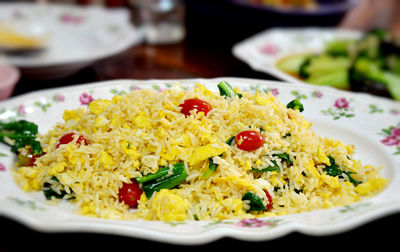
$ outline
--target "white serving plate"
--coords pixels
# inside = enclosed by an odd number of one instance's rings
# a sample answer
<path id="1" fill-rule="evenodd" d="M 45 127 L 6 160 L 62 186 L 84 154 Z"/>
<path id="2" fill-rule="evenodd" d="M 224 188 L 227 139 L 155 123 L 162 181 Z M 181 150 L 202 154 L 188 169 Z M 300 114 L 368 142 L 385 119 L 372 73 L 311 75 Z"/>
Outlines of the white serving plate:
<path id="1" fill-rule="evenodd" d="M 266 30 L 242 41 L 234 45 L 232 49 L 233 55 L 248 65 L 254 70 L 268 74 L 285 81 L 297 83 L 307 83 L 282 71 L 276 67 L 276 63 L 283 58 L 291 55 L 312 52 L 317 53 L 323 51 L 327 42 L 339 39 L 353 39 L 360 38 L 362 33 L 358 31 L 327 28 L 310 27 L 308 28 L 275 28 Z"/>
<path id="2" fill-rule="evenodd" d="M 0 21 L 14 27 L 18 31 L 28 35 L 47 38 L 44 51 L 30 55 L 4 55 L 3 60 L 22 69 L 22 75 L 43 79 L 59 78 L 70 75 L 98 60 L 117 54 L 142 41 L 143 37 L 142 32 L 130 23 L 130 12 L 126 9 L 109 9 L 99 6 L 88 6 L 82 7 L 77 5 L 57 4 L 2 3 L 0 3 Z"/>
<path id="3" fill-rule="evenodd" d="M 69 204 L 53 205 L 47 203 L 42 193 L 25 193 L 13 181 L 11 170 L 15 157 L 4 144 L 0 144 L 0 215 L 13 219 L 33 229 L 46 232 L 90 232 L 121 235 L 174 244 L 205 244 L 224 237 L 230 237 L 247 241 L 264 241 L 274 239 L 296 231 L 301 233 L 313 235 L 331 235 L 347 231 L 371 221 L 400 211 L 400 137 L 395 134 L 395 130 L 400 124 L 400 104 L 389 99 L 337 90 L 332 88 L 261 80 L 223 77 L 214 79 L 149 80 L 145 81 L 129 80 L 118 80 L 33 92 L 0 103 L 0 120 L 15 119 L 23 119 L 34 122 L 39 125 L 39 130 L 42 134 L 61 119 L 63 110 L 86 106 L 91 99 L 110 98 L 116 94 L 122 94 L 141 88 L 149 88 L 161 92 L 177 83 L 186 88 L 199 82 L 217 93 L 217 82 L 224 80 L 244 90 L 272 91 L 284 104 L 298 97 L 304 105 L 304 115 L 313 125 L 313 129 L 321 135 L 334 137 L 345 142 L 356 146 L 355 158 L 360 158 L 365 164 L 384 165 L 382 175 L 391 180 L 386 189 L 375 197 L 350 205 L 328 209 L 276 217 L 242 220 L 166 222 L 158 221 L 121 221 L 98 219 L 75 214 Z"/>

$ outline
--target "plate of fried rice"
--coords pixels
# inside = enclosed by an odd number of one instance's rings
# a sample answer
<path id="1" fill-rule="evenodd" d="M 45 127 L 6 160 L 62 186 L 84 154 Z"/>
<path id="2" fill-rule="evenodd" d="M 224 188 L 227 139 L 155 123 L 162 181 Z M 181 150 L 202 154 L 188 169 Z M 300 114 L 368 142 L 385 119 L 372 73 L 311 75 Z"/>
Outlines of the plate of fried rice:
<path id="1" fill-rule="evenodd" d="M 36 230 L 47 232 L 68 231 L 82 231 L 121 235 L 176 244 L 203 244 L 225 237 L 230 237 L 248 241 L 261 241 L 274 239 L 295 231 L 311 235 L 330 235 L 349 230 L 373 220 L 400 211 L 399 157 L 400 153 L 400 104 L 394 101 L 366 94 L 358 94 L 326 87 L 261 80 L 226 77 L 214 79 L 146 80 L 117 80 L 32 92 L 0 103 L 0 214 L 20 222 Z"/>

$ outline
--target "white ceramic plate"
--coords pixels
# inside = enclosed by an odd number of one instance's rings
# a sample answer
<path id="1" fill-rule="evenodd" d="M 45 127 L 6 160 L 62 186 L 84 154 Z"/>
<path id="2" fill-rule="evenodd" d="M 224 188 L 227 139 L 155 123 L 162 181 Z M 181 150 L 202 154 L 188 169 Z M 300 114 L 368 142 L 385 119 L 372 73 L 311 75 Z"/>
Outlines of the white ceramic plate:
<path id="1" fill-rule="evenodd" d="M 61 121 L 63 110 L 86 106 L 91 99 L 110 98 L 116 94 L 122 94 L 140 88 L 151 88 L 161 92 L 179 82 L 184 88 L 189 87 L 198 82 L 217 92 L 216 84 L 223 79 L 244 90 L 272 91 L 284 104 L 298 96 L 305 107 L 304 116 L 313 123 L 313 129 L 318 133 L 325 136 L 332 136 L 346 143 L 350 143 L 356 146 L 355 158 L 360 158 L 363 162 L 375 165 L 385 165 L 381 175 L 391 179 L 385 190 L 373 198 L 346 206 L 291 215 L 266 218 L 241 220 L 165 222 L 157 221 L 118 221 L 98 219 L 74 214 L 67 204 L 51 205 L 47 203 L 42 193 L 25 193 L 15 184 L 10 170 L 16 157 L 9 150 L 7 146 L 0 144 L 0 215 L 14 219 L 34 229 L 47 232 L 63 231 L 92 232 L 123 235 L 176 244 L 201 244 L 225 237 L 231 237 L 248 241 L 263 241 L 277 238 L 295 231 L 315 235 L 328 235 L 346 231 L 386 215 L 400 211 L 400 136 L 397 135 L 400 128 L 400 120 L 397 116 L 400 112 L 400 104 L 391 100 L 363 94 L 356 94 L 324 87 L 249 79 L 229 78 L 215 79 L 161 80 L 138 81 L 134 80 L 119 80 L 34 92 L 0 103 L 0 120 L 15 118 L 28 120 L 37 123 L 42 134 L 58 121 Z"/>
<path id="2" fill-rule="evenodd" d="M 11 64 L 21 68 L 23 74 L 33 75 L 39 78 L 51 78 L 67 76 L 89 65 L 95 61 L 114 55 L 140 42 L 143 36 L 130 22 L 130 15 L 127 9 L 108 9 L 98 6 L 81 7 L 76 5 L 44 4 L 14 3 L 1 3 L 0 8 L 0 22 L 5 23 L 25 35 L 48 38 L 44 51 L 33 55 L 5 55 L 3 59 Z"/>
<path id="3" fill-rule="evenodd" d="M 319 52 L 323 51 L 327 42 L 339 39 L 353 39 L 361 37 L 362 33 L 358 31 L 342 30 L 336 29 L 309 27 L 311 28 L 278 28 L 270 29 L 255 35 L 233 46 L 232 51 L 235 57 L 246 63 L 254 70 L 269 74 L 279 79 L 286 81 L 298 83 L 306 83 L 276 68 L 276 63 L 281 59 L 289 55 L 311 52 Z"/>

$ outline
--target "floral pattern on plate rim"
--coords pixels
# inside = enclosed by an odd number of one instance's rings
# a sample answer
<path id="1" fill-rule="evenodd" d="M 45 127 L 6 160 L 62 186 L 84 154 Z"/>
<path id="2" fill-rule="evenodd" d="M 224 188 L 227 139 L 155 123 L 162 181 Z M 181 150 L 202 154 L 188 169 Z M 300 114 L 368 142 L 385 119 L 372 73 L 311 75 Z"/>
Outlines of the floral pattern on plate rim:
<path id="1" fill-rule="evenodd" d="M 66 102 L 67 97 L 58 93 L 55 93 L 37 101 L 32 104 L 26 104 L 22 103 L 10 109 L 0 108 L 0 116 L 5 115 L 12 120 L 24 119 L 28 113 L 33 113 L 35 107 L 46 113 L 52 108 L 52 104 Z M 207 228 L 218 225 L 230 225 L 242 228 L 274 228 L 285 222 L 280 217 L 265 217 L 261 218 L 255 218 L 236 220 L 210 221 L 201 226 Z M 319 112 L 326 116 L 330 116 L 334 121 L 343 118 L 351 118 L 355 116 L 354 112 L 356 107 L 351 105 L 353 100 L 344 97 L 339 97 L 332 101 L 332 106 Z M 384 136 L 381 143 L 389 147 L 395 146 L 397 151 L 393 155 L 400 155 L 400 122 L 398 125 L 392 126 L 381 130 L 380 134 Z M 9 201 L 13 202 L 20 207 L 34 211 L 45 211 L 48 206 L 41 206 L 30 200 L 9 196 Z M 346 206 L 337 207 L 335 212 L 340 215 L 358 212 L 374 205 L 369 202 L 362 202 Z M 322 91 L 314 90 L 309 94 L 293 89 L 289 93 L 293 99 L 305 100 L 310 99 L 322 99 L 327 97 Z M 125 95 L 129 92 L 143 88 L 136 85 L 127 85 L 129 86 L 110 87 L 108 93 L 112 95 Z M 368 104 L 367 108 L 370 116 L 386 112 L 392 115 L 396 115 L 400 114 L 400 108 L 392 108 L 388 110 L 383 110 L 376 104 Z M 94 90 L 84 90 L 78 98 L 80 105 L 86 106 L 92 101 L 96 99 Z M 256 92 L 257 89 L 260 92 L 270 92 L 275 96 L 280 96 L 283 92 L 278 88 L 263 87 L 260 85 L 250 85 L 247 91 Z M 154 84 L 150 86 L 153 90 L 161 92 L 174 86 L 171 82 L 167 82 L 163 84 Z M 184 221 L 182 222 L 163 222 L 166 224 L 175 227 L 189 223 Z M 0 174 L 7 171 L 7 167 L 0 161 Z M 183 90 L 187 90 L 190 86 L 182 86 Z M 1 154 L 0 157 L 9 156 L 6 154 Z M 330 219 L 334 221 L 335 217 Z"/>

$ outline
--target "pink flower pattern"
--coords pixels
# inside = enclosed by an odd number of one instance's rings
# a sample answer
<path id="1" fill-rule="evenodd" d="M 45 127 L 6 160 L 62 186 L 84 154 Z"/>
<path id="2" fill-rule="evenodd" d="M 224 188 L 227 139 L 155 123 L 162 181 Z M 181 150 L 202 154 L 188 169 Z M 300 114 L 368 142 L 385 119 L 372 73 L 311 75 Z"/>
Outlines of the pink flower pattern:
<path id="1" fill-rule="evenodd" d="M 2 172 L 6 171 L 6 168 L 4 164 L 0 163 L 0 172 Z"/>
<path id="2" fill-rule="evenodd" d="M 274 88 L 270 90 L 272 95 L 275 97 L 279 95 L 279 91 L 278 88 Z"/>
<path id="3" fill-rule="evenodd" d="M 242 227 L 259 228 L 257 227 L 272 226 L 277 224 L 274 222 L 263 220 L 255 218 L 251 218 L 249 219 L 245 219 L 238 221 L 235 225 Z"/>
<path id="4" fill-rule="evenodd" d="M 267 44 L 260 48 L 260 50 L 261 52 L 268 55 L 273 55 L 277 54 L 278 50 L 278 47 L 276 45 L 272 44 Z"/>
<path id="5" fill-rule="evenodd" d="M 399 146 L 400 144 L 400 127 L 395 128 L 391 129 L 390 134 L 388 135 L 383 139 L 381 141 L 384 145 L 391 146 Z"/>
<path id="6" fill-rule="evenodd" d="M 55 97 L 57 101 L 63 102 L 65 100 L 65 96 L 58 94 L 59 95 L 55 95 L 57 96 Z"/>
<path id="7" fill-rule="evenodd" d="M 322 98 L 323 97 L 323 93 L 319 91 L 314 91 L 312 94 L 313 97 L 318 98 Z"/>
<path id="8" fill-rule="evenodd" d="M 350 101 L 344 97 L 342 97 L 335 100 L 333 106 L 325 110 L 321 110 L 322 114 L 330 116 L 332 116 L 334 120 L 337 120 L 341 118 L 350 118 L 355 116 L 354 112 L 353 114 L 354 109 L 350 105 Z"/>
<path id="9" fill-rule="evenodd" d="M 348 105 L 350 104 L 348 100 L 346 98 L 342 97 L 342 98 L 337 99 L 334 104 L 334 108 L 335 107 L 339 109 L 347 109 L 351 106 Z"/>
<path id="10" fill-rule="evenodd" d="M 60 17 L 61 22 L 65 23 L 78 24 L 82 23 L 85 19 L 84 17 L 70 14 L 62 14 Z"/>
<path id="11" fill-rule="evenodd" d="M 81 105 L 87 105 L 91 102 L 95 100 L 91 95 L 86 93 L 87 92 L 85 92 L 81 94 L 79 98 L 79 99 L 81 103 Z"/>
<path id="12" fill-rule="evenodd" d="M 20 104 L 17 109 L 18 114 L 22 115 L 26 115 L 27 113 L 25 106 L 22 104 Z"/>

